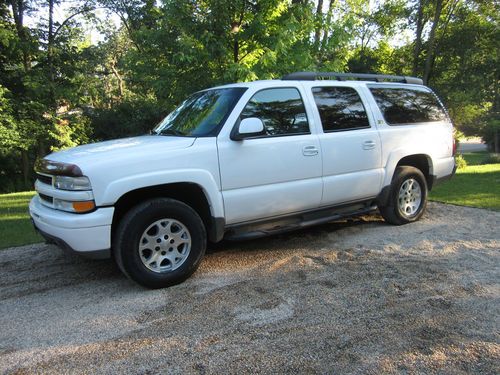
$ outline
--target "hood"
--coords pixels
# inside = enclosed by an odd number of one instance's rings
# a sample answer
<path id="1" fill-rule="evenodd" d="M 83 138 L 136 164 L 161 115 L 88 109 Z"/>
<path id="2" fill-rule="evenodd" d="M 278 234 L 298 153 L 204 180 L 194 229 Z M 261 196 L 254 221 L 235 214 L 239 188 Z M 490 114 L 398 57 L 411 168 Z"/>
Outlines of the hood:
<path id="1" fill-rule="evenodd" d="M 85 172 L 86 169 L 97 164 L 117 162 L 121 160 L 130 159 L 136 157 L 147 160 L 148 156 L 153 157 L 172 150 L 188 148 L 195 142 L 196 138 L 192 137 L 182 137 L 149 135 L 132 137 L 84 145 L 61 151 L 49 154 L 44 158 L 49 160 L 74 164 L 78 166 Z"/>

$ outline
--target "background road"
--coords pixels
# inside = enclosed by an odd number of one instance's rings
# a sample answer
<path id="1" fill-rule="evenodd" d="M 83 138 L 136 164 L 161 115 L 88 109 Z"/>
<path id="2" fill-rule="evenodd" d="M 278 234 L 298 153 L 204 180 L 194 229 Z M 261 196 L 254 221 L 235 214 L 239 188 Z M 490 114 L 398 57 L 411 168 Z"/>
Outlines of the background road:
<path id="1" fill-rule="evenodd" d="M 100 372 L 105 373 L 250 373 L 256 372 L 373 373 L 439 372 L 445 374 L 476 373 L 500 373 L 500 259 L 499 212 L 431 203 L 428 212 L 421 222 L 399 227 L 387 225 L 377 216 L 328 224 L 302 231 L 259 240 L 219 245 L 206 256 L 199 271 L 185 283 L 168 289 L 152 291 L 142 288 L 124 278 L 110 261 L 91 261 L 65 254 L 53 246 L 39 244 L 0 251 L 0 373 Z"/>
<path id="2" fill-rule="evenodd" d="M 460 153 L 475 152 L 487 151 L 487 145 L 482 142 L 480 138 L 473 138 L 475 139 L 460 141 L 458 145 L 458 150 Z"/>

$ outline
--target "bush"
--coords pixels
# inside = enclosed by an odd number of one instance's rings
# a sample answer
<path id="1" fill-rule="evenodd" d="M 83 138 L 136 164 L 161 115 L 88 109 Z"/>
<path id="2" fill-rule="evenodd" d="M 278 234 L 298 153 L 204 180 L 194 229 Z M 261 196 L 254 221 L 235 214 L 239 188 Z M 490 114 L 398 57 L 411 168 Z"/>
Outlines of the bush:
<path id="1" fill-rule="evenodd" d="M 498 114 L 497 112 L 496 116 L 492 116 L 486 120 L 484 125 L 481 130 L 481 135 L 484 141 L 488 146 L 489 150 L 498 153 L 500 150 L 498 149 L 500 146 L 500 119 L 497 118 Z"/>
<path id="2" fill-rule="evenodd" d="M 147 134 L 161 120 L 165 113 L 157 102 L 145 100 L 134 100 L 120 103 L 108 109 L 99 109 L 91 111 L 86 115 L 90 117 L 93 130 L 93 140 L 97 141 Z"/>
<path id="3" fill-rule="evenodd" d="M 466 137 L 464 133 L 458 129 L 456 128 L 454 128 L 454 130 L 453 135 L 455 140 L 457 144 L 462 141 L 466 139 Z"/>
<path id="4" fill-rule="evenodd" d="M 460 154 L 457 154 L 455 157 L 455 161 L 457 168 L 458 169 L 462 169 L 466 167 L 467 166 L 467 162 L 464 157 Z"/>

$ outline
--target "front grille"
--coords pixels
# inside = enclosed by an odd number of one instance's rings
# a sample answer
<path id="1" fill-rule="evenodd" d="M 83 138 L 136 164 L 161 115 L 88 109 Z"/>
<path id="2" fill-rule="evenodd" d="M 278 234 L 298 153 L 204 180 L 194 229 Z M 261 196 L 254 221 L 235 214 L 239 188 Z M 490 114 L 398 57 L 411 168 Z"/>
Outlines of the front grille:
<path id="1" fill-rule="evenodd" d="M 53 203 L 53 197 L 48 196 L 44 194 L 39 193 L 39 197 L 43 200 L 51 204 Z"/>
<path id="2" fill-rule="evenodd" d="M 37 173 L 37 179 L 41 182 L 45 184 L 52 185 L 52 177 L 50 176 L 45 175 Z"/>

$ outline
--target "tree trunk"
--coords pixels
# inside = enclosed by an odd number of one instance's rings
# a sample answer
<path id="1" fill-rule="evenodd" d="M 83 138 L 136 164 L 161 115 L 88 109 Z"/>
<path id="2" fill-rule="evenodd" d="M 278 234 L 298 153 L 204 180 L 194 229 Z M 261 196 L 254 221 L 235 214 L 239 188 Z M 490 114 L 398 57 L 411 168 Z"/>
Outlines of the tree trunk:
<path id="1" fill-rule="evenodd" d="M 30 188 L 29 183 L 29 162 L 28 155 L 26 150 L 21 150 L 21 155 L 22 169 L 24 188 L 26 189 Z"/>
<path id="2" fill-rule="evenodd" d="M 440 19 L 440 23 L 439 27 L 441 35 L 444 35 L 451 19 L 458 4 L 461 0 L 452 0 L 447 4 L 449 4 L 447 14 L 443 20 Z M 433 55 L 431 59 L 430 65 L 427 70 L 431 73 L 434 69 L 436 58 L 439 55 L 440 49 L 439 43 L 434 42 L 434 48 Z M 460 65 L 463 66 L 465 72 L 465 65 Z M 447 2 L 445 0 L 443 3 Z M 436 37 L 433 39 L 436 40 Z M 429 79 L 430 75 L 428 78 Z"/>
<path id="3" fill-rule="evenodd" d="M 24 27 L 24 11 L 26 7 L 24 0 L 11 0 L 10 3 L 17 33 L 18 36 L 21 42 L 21 49 L 23 57 L 23 67 L 25 72 L 28 72 L 30 70 L 31 60 L 29 55 L 28 40 L 26 30 Z"/>
<path id="4" fill-rule="evenodd" d="M 124 84 L 123 79 L 117 70 L 115 66 L 115 62 L 113 61 L 111 65 L 111 67 L 112 71 L 116 78 L 117 78 L 118 82 L 119 95 L 120 99 L 123 97 L 124 91 Z"/>
<path id="5" fill-rule="evenodd" d="M 322 27 L 323 25 L 322 18 L 323 14 L 322 12 L 323 4 L 323 0 L 318 0 L 318 4 L 317 6 L 315 18 L 316 18 L 315 33 L 314 41 L 315 49 L 318 50 L 320 45 Z"/>
<path id="6" fill-rule="evenodd" d="M 54 0 L 49 0 L 48 38 L 47 53 L 47 59 L 49 75 L 50 87 L 50 94 L 51 98 L 50 99 L 55 108 L 56 104 L 54 88 L 55 81 L 54 64 L 53 60 L 54 38 L 54 22 L 53 18 L 54 12 Z"/>
<path id="7" fill-rule="evenodd" d="M 324 28 L 329 26 L 330 23 L 332 18 L 333 12 L 333 8 L 335 4 L 335 0 L 331 0 L 330 2 L 328 11 L 326 21 L 324 24 Z M 328 42 L 328 30 L 326 29 L 324 30 L 323 31 L 323 37 L 321 42 L 321 46 L 320 48 L 322 52 L 325 50 L 327 42 Z"/>
<path id="8" fill-rule="evenodd" d="M 429 79 L 431 74 L 432 64 L 434 59 L 435 47 L 435 42 L 436 32 L 438 27 L 443 5 L 443 0 L 437 0 L 436 5 L 433 22 L 429 37 L 424 72 L 423 80 L 425 85 L 428 85 Z"/>
<path id="9" fill-rule="evenodd" d="M 499 153 L 499 136 L 497 128 L 495 131 L 494 138 L 494 151 L 495 153 Z"/>
<path id="10" fill-rule="evenodd" d="M 424 0 L 419 0 L 418 7 L 416 25 L 416 33 L 414 49 L 413 54 L 413 65 L 412 72 L 413 76 L 417 76 L 418 68 L 418 60 L 421 52 L 422 38 L 423 24 L 424 26 L 423 18 L 423 14 Z"/>
<path id="11" fill-rule="evenodd" d="M 238 63 L 239 59 L 239 43 L 237 34 L 234 35 L 233 50 L 233 61 L 234 63 Z"/>

